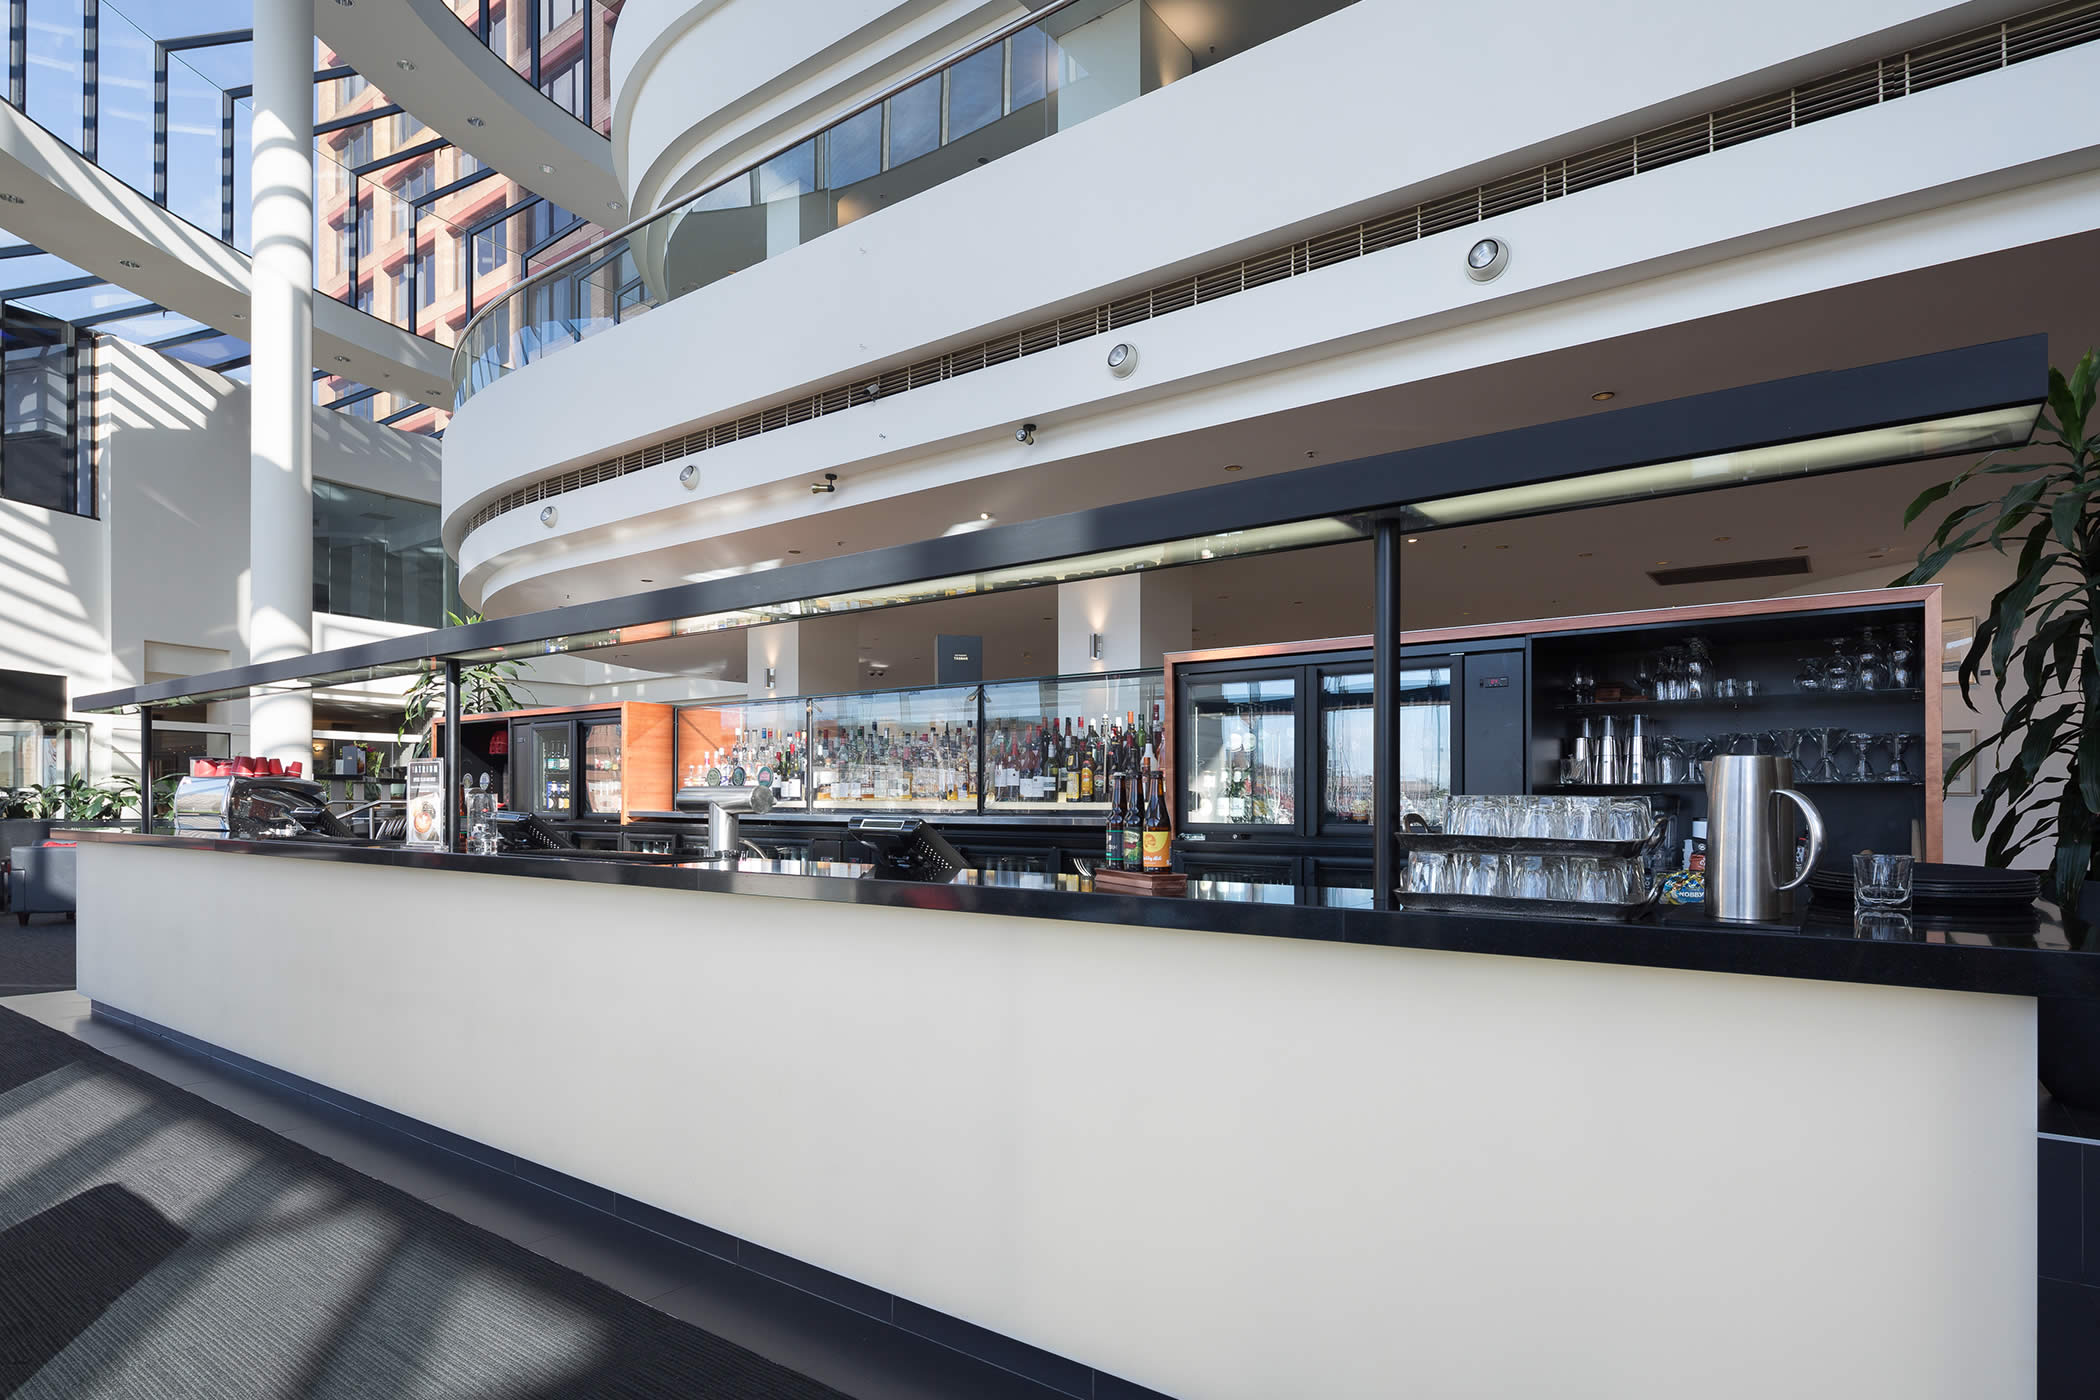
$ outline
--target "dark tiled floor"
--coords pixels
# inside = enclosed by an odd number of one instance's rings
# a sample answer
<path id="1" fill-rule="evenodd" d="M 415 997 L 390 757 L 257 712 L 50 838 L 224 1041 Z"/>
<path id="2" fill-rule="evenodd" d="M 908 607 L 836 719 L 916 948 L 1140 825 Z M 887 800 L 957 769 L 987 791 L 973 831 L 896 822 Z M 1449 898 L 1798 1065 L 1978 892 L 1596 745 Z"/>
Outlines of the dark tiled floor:
<path id="1" fill-rule="evenodd" d="M 651 1305 L 865 1400 L 1069 1400 L 1066 1394 L 877 1323 L 823 1299 L 687 1248 L 641 1226 L 532 1188 L 514 1177 L 224 1066 L 178 1054 L 143 1036 L 90 1017 L 89 1001 L 72 990 L 6 998 L 1 1003 L 284 1136 Z"/>

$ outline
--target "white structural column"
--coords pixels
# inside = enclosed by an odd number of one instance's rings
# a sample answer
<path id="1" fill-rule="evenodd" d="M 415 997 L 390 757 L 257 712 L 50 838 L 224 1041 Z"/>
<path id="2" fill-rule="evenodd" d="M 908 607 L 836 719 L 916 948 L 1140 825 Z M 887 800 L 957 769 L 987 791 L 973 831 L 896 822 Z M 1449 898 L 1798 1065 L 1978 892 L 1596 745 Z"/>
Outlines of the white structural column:
<path id="1" fill-rule="evenodd" d="M 1058 674 L 1109 672 L 1161 666 L 1164 653 L 1187 650 L 1191 645 L 1192 607 L 1191 579 L 1186 569 L 1121 575 L 1058 585 Z M 1101 637 L 1100 656 L 1093 655 L 1093 637 Z"/>
<path id="2" fill-rule="evenodd" d="M 249 340 L 252 346 L 250 560 L 247 630 L 251 661 L 265 662 L 312 651 L 312 561 L 313 121 L 314 24 L 311 0 L 255 0 L 253 20 L 254 106 L 252 158 L 253 265 Z M 311 703 L 302 693 L 261 698 L 252 703 L 250 749 L 255 754 L 293 761 L 310 759 Z"/>

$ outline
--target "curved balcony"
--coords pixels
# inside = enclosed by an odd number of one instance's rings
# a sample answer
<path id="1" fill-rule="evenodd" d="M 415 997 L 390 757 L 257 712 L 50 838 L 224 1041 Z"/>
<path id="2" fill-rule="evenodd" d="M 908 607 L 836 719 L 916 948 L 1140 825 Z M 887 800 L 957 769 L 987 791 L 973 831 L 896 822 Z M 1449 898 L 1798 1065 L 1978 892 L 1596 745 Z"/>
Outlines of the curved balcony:
<path id="1" fill-rule="evenodd" d="M 849 111 L 770 149 L 768 154 L 584 248 L 531 265 L 516 287 L 481 309 L 464 330 L 453 353 L 455 407 L 500 378 L 671 300 L 787 251 L 1186 76 L 1197 65 L 1193 53 L 1144 0 L 1052 0 L 862 100 Z M 1258 0 L 1245 39 L 1260 42 L 1342 8 L 1353 0 Z"/>

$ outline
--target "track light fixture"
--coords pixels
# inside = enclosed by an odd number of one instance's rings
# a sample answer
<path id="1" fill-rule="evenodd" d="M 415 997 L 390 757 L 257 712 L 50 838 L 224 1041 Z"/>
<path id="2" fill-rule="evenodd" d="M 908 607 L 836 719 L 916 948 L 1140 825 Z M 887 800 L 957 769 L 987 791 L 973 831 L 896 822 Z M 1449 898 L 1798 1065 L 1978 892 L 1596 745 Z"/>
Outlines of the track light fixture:
<path id="1" fill-rule="evenodd" d="M 820 495 L 834 493 L 837 489 L 835 484 L 838 478 L 836 473 L 826 472 L 823 482 L 811 484 L 810 490 L 812 495 Z"/>
<path id="2" fill-rule="evenodd" d="M 699 482 L 699 470 L 696 463 L 688 463 L 679 470 L 678 479 L 681 485 L 688 490 L 695 490 Z"/>
<path id="3" fill-rule="evenodd" d="M 1015 431 L 1015 437 L 1018 442 L 1024 445 L 1033 445 L 1037 428 L 1035 423 L 1030 422 L 1022 425 Z"/>

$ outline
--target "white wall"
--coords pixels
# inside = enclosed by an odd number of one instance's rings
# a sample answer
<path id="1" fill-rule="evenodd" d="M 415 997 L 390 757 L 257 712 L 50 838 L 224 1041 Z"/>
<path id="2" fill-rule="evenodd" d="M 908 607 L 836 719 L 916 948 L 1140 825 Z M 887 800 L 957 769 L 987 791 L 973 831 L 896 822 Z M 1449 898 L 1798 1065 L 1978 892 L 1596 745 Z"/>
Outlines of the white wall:
<path id="1" fill-rule="evenodd" d="M 98 336 L 94 350 L 101 519 L 93 520 L 38 511 L 0 499 L 0 536 L 21 547 L 0 549 L 0 590 L 23 605 L 0 608 L 0 667 L 66 674 L 74 696 L 144 682 L 149 644 L 223 654 L 231 665 L 245 665 L 249 657 L 242 629 L 248 533 L 248 390 L 244 385 L 127 342 Z M 425 502 L 437 500 L 439 457 L 435 441 L 323 410 L 315 414 L 315 477 Z M 95 777 L 137 772 L 137 720 L 114 716 L 96 720 Z M 323 616 L 316 620 L 321 645 L 344 644 L 413 629 Z M 245 725 L 244 705 L 225 710 L 237 744 Z"/>
<path id="2" fill-rule="evenodd" d="M 1227 1400 L 1545 1397 L 1585 1400 L 1967 1400 L 2034 1393 L 2036 1190 L 2034 1003 L 2028 999 L 543 880 L 94 843 L 81 850 L 80 985 L 89 997 L 1171 1395 Z"/>
<path id="3" fill-rule="evenodd" d="M 842 493 L 823 510 L 1095 453 L 1859 281 L 2090 228 L 2094 186 L 2081 172 L 2100 162 L 2081 112 L 2100 65 L 2089 47 L 1919 94 L 1168 316 L 1130 332 L 1145 356 L 1131 380 L 1106 375 L 1099 338 L 703 453 L 699 491 L 679 489 L 677 460 L 565 496 L 556 531 L 518 511 L 487 524 L 461 547 L 464 590 L 503 611 L 502 589 L 560 570 L 809 515 L 814 507 L 786 486 L 823 467 L 842 471 Z M 1432 191 L 1539 146 L 1652 120 L 1678 95 L 1712 103 L 1822 40 L 1821 67 L 1850 52 L 1847 38 L 1902 17 L 1898 4 L 1695 9 L 1625 27 L 1601 22 L 1593 9 L 1528 5 L 1509 19 L 1560 60 L 1541 75 L 1471 51 L 1509 31 L 1434 8 L 1361 3 L 656 310 L 481 391 L 454 419 L 445 443 L 448 541 L 481 502 L 523 480 L 858 373 L 1272 242 L 1365 205 Z M 1484 288 L 1461 275 L 1464 248 L 1482 232 L 1498 232 L 1520 250 L 1506 275 Z M 1438 52 L 1415 84 L 1390 81 L 1393 53 Z M 724 327 L 767 326 L 764 355 Z M 1014 445 L 1018 421 L 1043 425 L 1035 447 Z"/>

